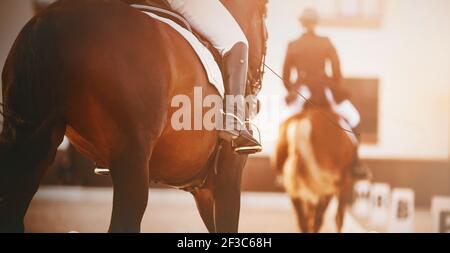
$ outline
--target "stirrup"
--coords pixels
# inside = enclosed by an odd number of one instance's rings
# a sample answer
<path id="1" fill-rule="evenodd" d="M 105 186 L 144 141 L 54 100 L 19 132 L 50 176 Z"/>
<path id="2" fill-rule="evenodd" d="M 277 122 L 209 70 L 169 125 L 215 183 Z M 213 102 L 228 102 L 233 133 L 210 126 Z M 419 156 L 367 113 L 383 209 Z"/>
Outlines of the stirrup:
<path id="1" fill-rule="evenodd" d="M 235 142 L 235 141 L 240 135 L 241 130 L 240 131 L 239 129 L 238 134 L 235 138 L 231 140 L 231 144 L 234 151 L 236 153 L 240 155 L 248 155 L 258 153 L 262 151 L 262 149 L 261 145 L 238 147 Z M 248 124 L 252 125 L 253 126 L 257 129 L 258 133 L 259 144 L 260 142 L 261 144 L 261 133 L 257 125 L 252 121 L 250 119 L 245 121 L 240 120 L 235 114 L 225 112 L 224 110 L 221 110 L 221 113 L 226 117 L 231 117 L 237 121 L 240 125 L 240 129 L 246 129 L 253 137 L 253 131 L 248 130 L 246 126 Z"/>
<path id="2" fill-rule="evenodd" d="M 262 147 L 261 146 L 257 146 L 241 147 L 236 147 L 234 146 L 233 148 L 234 152 L 238 154 L 239 155 L 250 155 L 254 154 L 259 153 L 262 151 Z"/>
<path id="3" fill-rule="evenodd" d="M 240 155 L 252 155 L 258 153 L 260 153 L 263 149 L 261 143 L 262 142 L 261 137 L 261 132 L 259 129 L 258 125 L 256 125 L 253 121 L 249 119 L 250 120 L 246 120 L 244 124 L 245 128 L 252 136 L 254 138 L 253 134 L 253 130 L 248 129 L 246 125 L 251 125 L 255 128 L 258 133 L 258 139 L 254 139 L 260 144 L 258 145 L 253 146 L 237 147 L 233 140 L 231 144 L 234 150 L 234 152 Z"/>
<path id="4" fill-rule="evenodd" d="M 251 146 L 239 147 L 238 148 L 234 142 L 232 142 L 232 146 L 234 150 L 234 152 L 240 155 L 249 155 L 258 153 L 262 152 L 263 149 L 261 143 L 261 132 L 259 128 L 252 120 L 248 119 L 249 120 L 246 120 L 244 124 L 246 125 L 249 124 L 251 125 L 257 130 L 258 134 L 258 139 L 259 145 Z M 246 128 L 249 133 L 253 136 L 253 131 Z"/>

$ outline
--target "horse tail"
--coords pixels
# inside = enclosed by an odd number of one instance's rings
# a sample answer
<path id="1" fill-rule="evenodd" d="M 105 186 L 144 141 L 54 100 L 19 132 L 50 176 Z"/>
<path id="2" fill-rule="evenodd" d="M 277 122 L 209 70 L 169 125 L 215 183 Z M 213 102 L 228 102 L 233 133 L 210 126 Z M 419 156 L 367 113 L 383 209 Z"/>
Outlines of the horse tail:
<path id="1" fill-rule="evenodd" d="M 16 131 L 18 127 L 25 125 L 25 107 L 18 105 L 26 103 L 29 101 L 30 80 L 31 78 L 30 73 L 31 63 L 32 59 L 26 58 L 34 55 L 30 53 L 31 48 L 28 48 L 31 38 L 32 29 L 33 25 L 30 22 L 24 27 L 15 41 L 11 49 L 4 66 L 2 74 L 2 82 L 3 100 L 1 113 L 3 118 L 2 140 L 10 142 L 14 140 L 16 136 Z"/>
<path id="2" fill-rule="evenodd" d="M 284 165 L 288 157 L 288 151 L 289 145 L 287 136 L 287 132 L 289 124 L 289 120 L 280 125 L 278 141 L 276 145 L 274 156 L 272 160 L 273 162 L 273 166 L 276 170 L 280 175 L 283 171 L 284 167 Z"/>
<path id="3" fill-rule="evenodd" d="M 52 108 L 59 108 L 57 102 L 61 100 L 61 92 L 58 88 L 58 85 L 54 85 L 57 81 L 55 75 L 50 73 L 58 70 L 55 59 L 57 49 L 55 42 L 50 39 L 55 35 L 46 25 L 44 28 L 37 16 L 28 22 L 21 31 L 14 43 L 7 58 L 2 74 L 3 92 L 3 101 L 1 113 L 3 117 L 3 127 L 0 139 L 3 141 L 11 141 L 15 142 L 17 138 L 26 137 L 28 132 L 39 126 L 48 114 Z M 44 31 L 41 29 L 48 29 Z"/>

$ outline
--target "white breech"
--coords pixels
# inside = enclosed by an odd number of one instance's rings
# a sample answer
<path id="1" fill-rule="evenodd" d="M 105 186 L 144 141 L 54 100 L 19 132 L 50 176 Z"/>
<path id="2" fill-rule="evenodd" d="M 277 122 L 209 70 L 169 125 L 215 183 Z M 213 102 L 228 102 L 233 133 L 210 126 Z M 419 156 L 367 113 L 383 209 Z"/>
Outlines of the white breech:
<path id="1" fill-rule="evenodd" d="M 352 128 L 356 128 L 360 123 L 361 119 L 361 117 L 359 113 L 353 104 L 348 100 L 346 100 L 338 104 L 335 101 L 332 91 L 328 88 L 326 89 L 325 90 L 325 94 L 332 107 L 335 112 L 346 120 Z"/>
<path id="2" fill-rule="evenodd" d="M 327 88 L 325 90 L 325 95 L 327 99 L 332 107 L 333 111 L 335 112 L 348 122 L 351 128 L 356 128 L 360 124 L 361 118 L 360 114 L 353 104 L 348 100 L 346 100 L 338 104 L 336 102 L 332 93 L 331 89 Z M 303 107 L 306 102 L 305 99 L 311 99 L 311 93 L 309 89 L 306 85 L 302 85 L 298 91 L 303 97 L 299 96 L 295 102 L 288 107 L 284 114 L 282 118 L 283 120 L 293 115 L 302 111 Z"/>
<path id="3" fill-rule="evenodd" d="M 203 36 L 207 38 L 220 53 L 223 56 L 235 46 L 236 44 L 241 42 L 248 46 L 248 41 L 240 26 L 235 19 L 222 3 L 218 0 L 167 0 L 172 9 L 183 15 L 193 28 Z"/>

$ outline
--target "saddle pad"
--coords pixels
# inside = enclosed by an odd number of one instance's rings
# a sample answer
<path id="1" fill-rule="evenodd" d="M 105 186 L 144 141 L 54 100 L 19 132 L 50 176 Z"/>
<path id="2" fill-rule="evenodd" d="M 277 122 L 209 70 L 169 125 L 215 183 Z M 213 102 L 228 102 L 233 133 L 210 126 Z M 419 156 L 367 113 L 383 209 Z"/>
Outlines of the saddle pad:
<path id="1" fill-rule="evenodd" d="M 170 26 L 186 39 L 196 53 L 200 60 L 207 74 L 209 81 L 218 91 L 223 98 L 225 93 L 223 79 L 221 71 L 218 65 L 210 51 L 189 31 L 184 28 L 175 22 L 169 19 L 161 17 L 153 13 L 143 11 L 146 15 Z"/>

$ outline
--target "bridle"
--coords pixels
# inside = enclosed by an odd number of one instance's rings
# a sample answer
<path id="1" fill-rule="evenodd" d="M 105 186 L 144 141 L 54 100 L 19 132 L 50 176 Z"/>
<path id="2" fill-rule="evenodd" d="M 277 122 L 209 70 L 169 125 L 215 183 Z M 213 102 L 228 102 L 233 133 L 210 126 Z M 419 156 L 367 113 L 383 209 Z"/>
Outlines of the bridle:
<path id="1" fill-rule="evenodd" d="M 249 70 L 248 75 L 247 84 L 248 94 L 253 95 L 258 95 L 262 88 L 262 84 L 264 75 L 266 71 L 266 67 L 265 60 L 266 62 L 267 49 L 268 33 L 266 25 L 264 21 L 267 16 L 267 8 L 266 3 L 262 5 L 258 6 L 258 12 L 261 19 L 261 29 L 263 32 L 263 38 L 261 42 L 262 54 L 261 63 L 257 68 L 253 70 Z"/>

